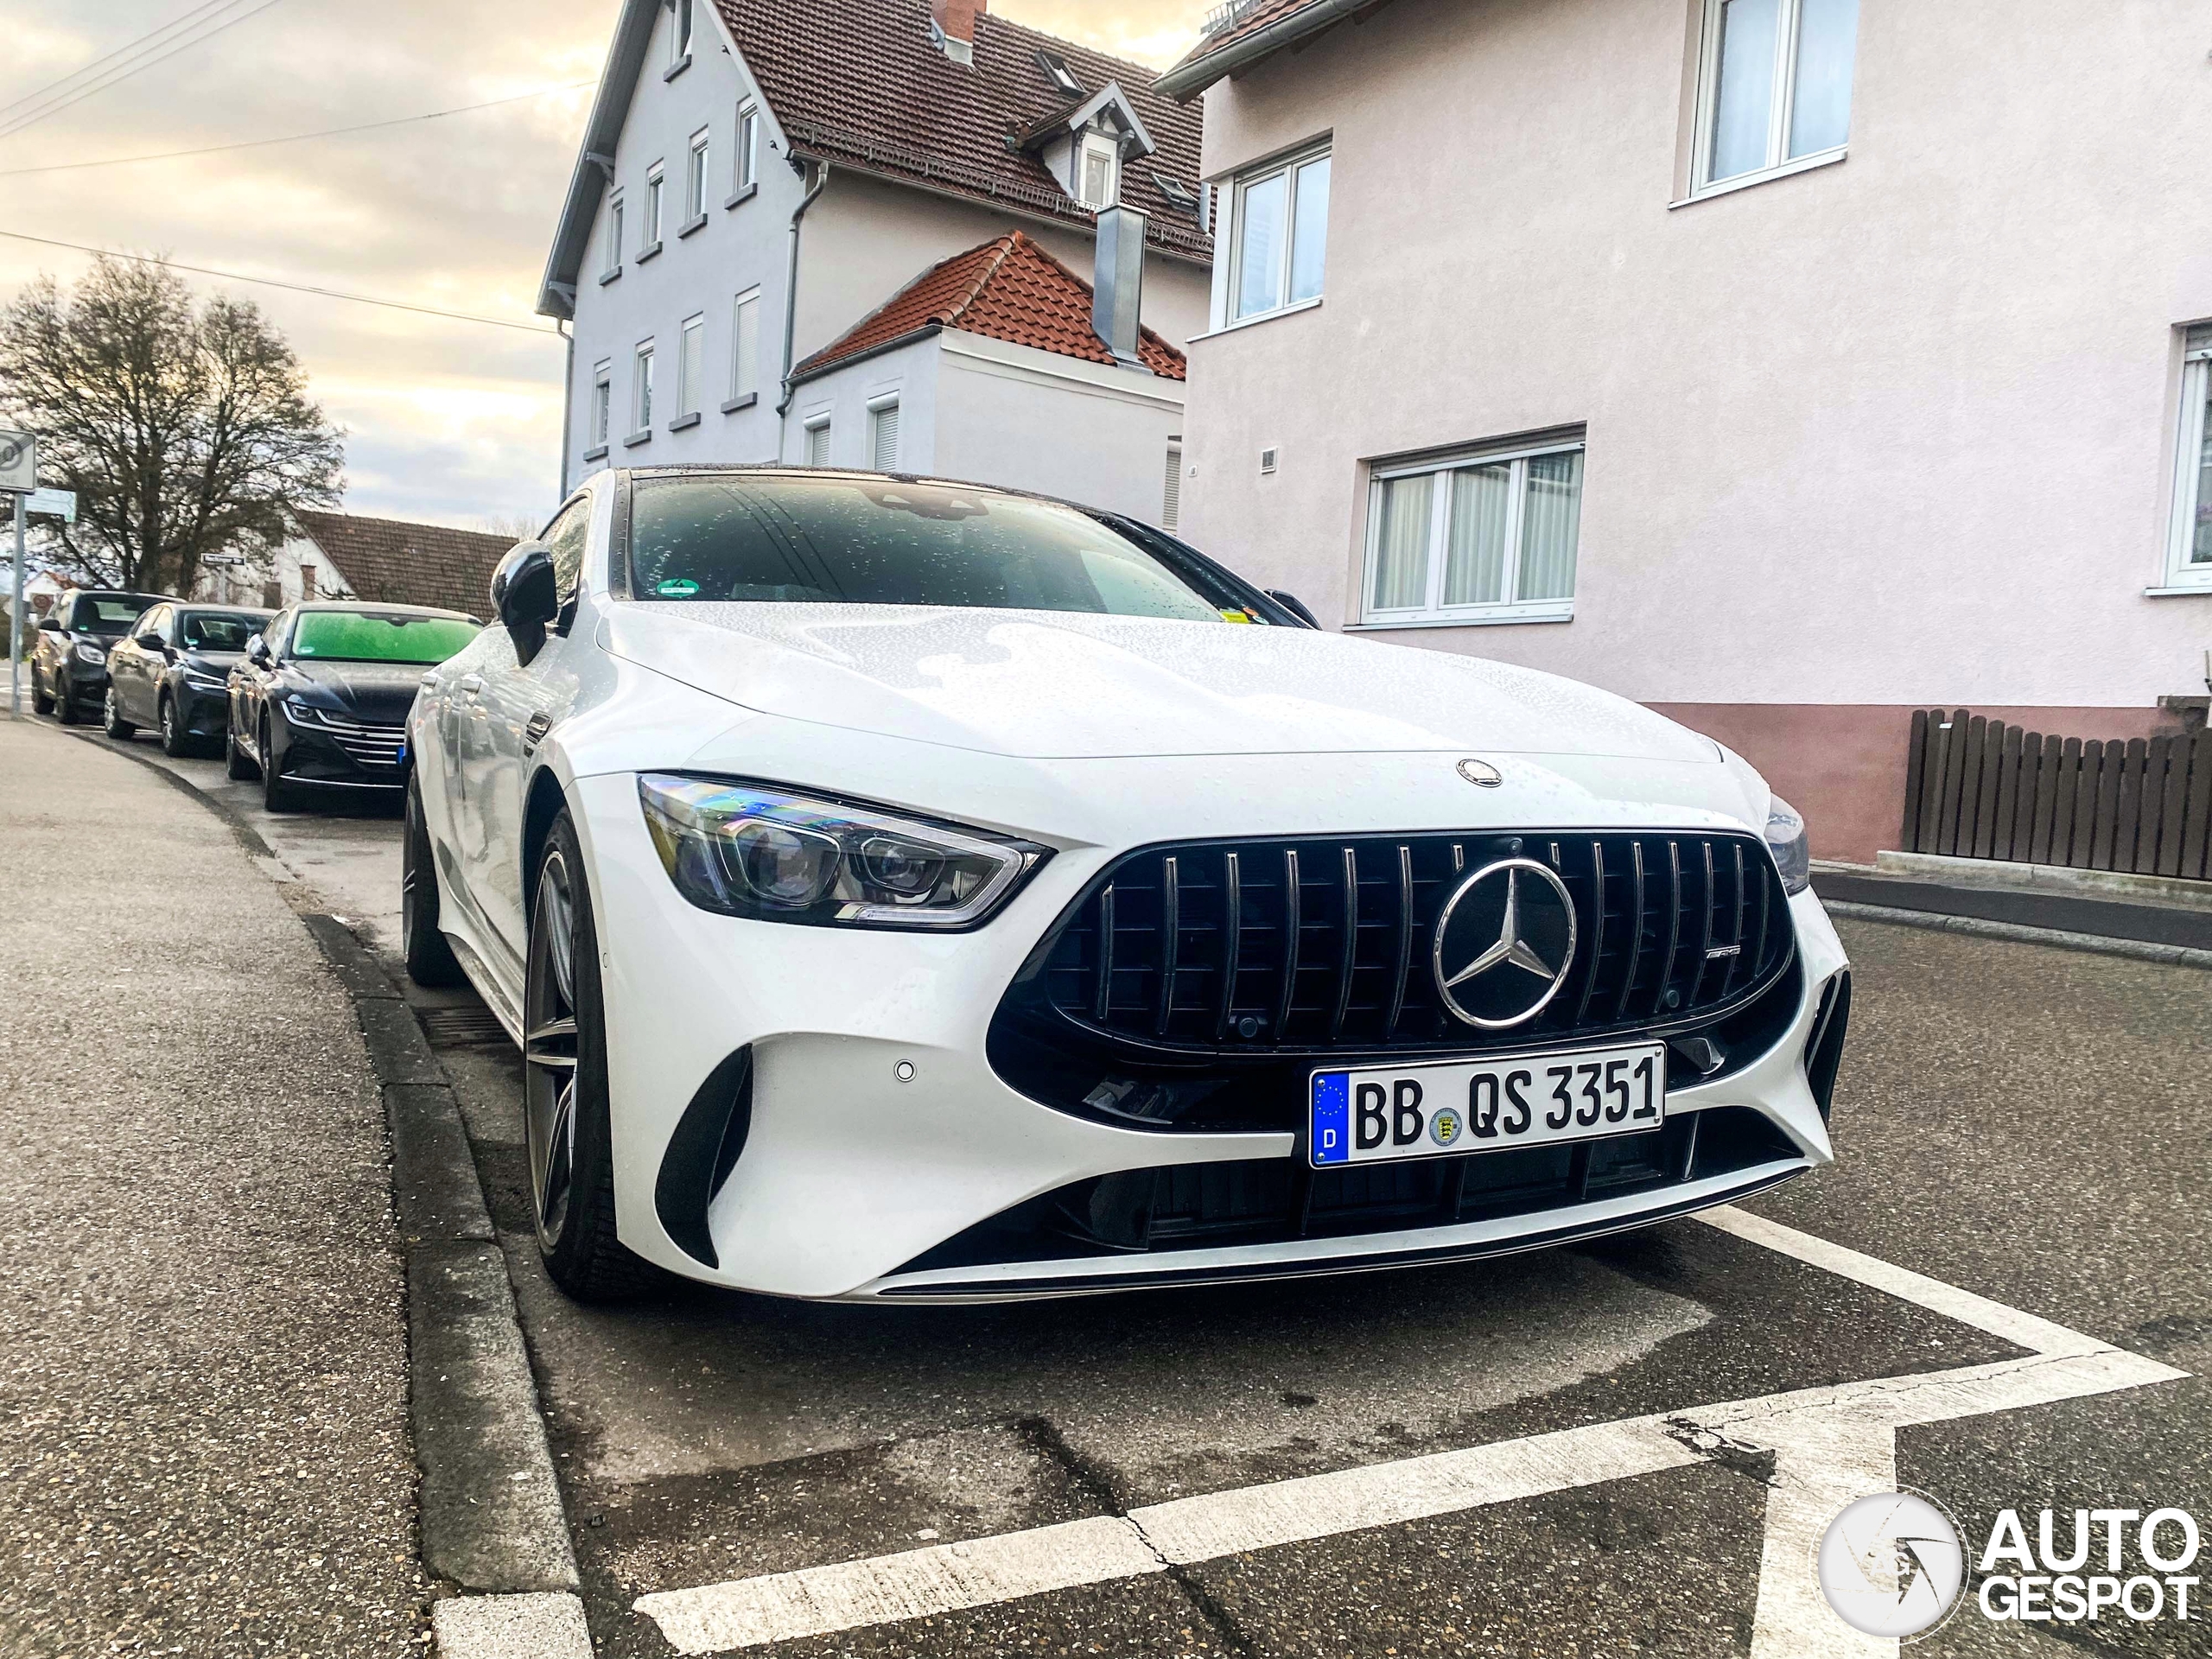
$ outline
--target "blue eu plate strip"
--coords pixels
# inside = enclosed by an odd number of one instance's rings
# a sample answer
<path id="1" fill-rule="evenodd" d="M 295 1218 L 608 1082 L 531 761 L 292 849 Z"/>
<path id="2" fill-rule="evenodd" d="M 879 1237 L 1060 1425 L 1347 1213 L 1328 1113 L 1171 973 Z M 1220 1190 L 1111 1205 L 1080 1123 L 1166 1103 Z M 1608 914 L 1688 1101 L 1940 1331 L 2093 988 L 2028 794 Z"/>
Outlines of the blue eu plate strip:
<path id="1" fill-rule="evenodd" d="M 1313 1077 L 1311 1116 L 1310 1163 L 1318 1166 L 1345 1162 L 1349 1160 L 1350 1140 L 1349 1073 L 1319 1073 Z"/>

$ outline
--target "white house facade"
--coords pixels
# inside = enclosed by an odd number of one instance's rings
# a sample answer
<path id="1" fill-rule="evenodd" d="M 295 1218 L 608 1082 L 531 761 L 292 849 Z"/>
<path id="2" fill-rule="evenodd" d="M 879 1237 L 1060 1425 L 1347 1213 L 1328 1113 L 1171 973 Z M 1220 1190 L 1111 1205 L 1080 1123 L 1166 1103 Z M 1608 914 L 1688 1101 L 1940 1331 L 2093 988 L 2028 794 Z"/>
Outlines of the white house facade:
<path id="1" fill-rule="evenodd" d="M 815 376 L 800 409 L 793 374 L 939 263 L 1019 232 L 1049 257 L 1077 272 L 1093 270 L 1099 210 L 1122 207 L 1143 249 L 1135 276 L 1144 325 L 1174 347 L 1205 325 L 1211 251 L 1198 185 L 1198 115 L 1149 92 L 1154 73 L 992 16 L 969 0 L 626 0 L 549 264 L 540 309 L 572 324 L 563 486 L 602 467 L 806 460 L 810 420 L 826 422 L 839 465 L 872 459 L 870 414 L 893 385 L 900 467 L 1031 486 L 1051 477 L 1081 500 L 1109 497 L 1160 516 L 1166 437 L 1179 428 L 1180 387 L 1142 363 L 976 368 L 933 334 L 895 362 L 878 353 L 868 372 Z M 1133 406 L 1152 411 L 1141 493 L 1119 472 L 1120 437 L 1090 434 L 1068 410 L 1096 405 L 1109 429 Z M 1040 381 L 1059 397 L 1049 419 L 1031 418 Z M 1053 447 L 1093 455 L 1090 471 L 1039 454 Z M 1014 445 L 979 438 L 1027 421 Z"/>
<path id="2" fill-rule="evenodd" d="M 1858 858 L 1897 843 L 1910 709 L 1955 706 L 2082 737 L 2133 737 L 2179 727 L 2161 701 L 2202 695 L 2212 632 L 2211 253 L 2197 207 L 2212 186 L 2212 124 L 2202 9 L 2182 0 L 2100 7 L 2018 0 L 1242 0 L 1159 88 L 1204 101 L 1218 247 L 1209 329 L 1192 344 L 1183 533 L 1255 579 L 1298 592 L 1327 623 L 1402 645 L 1487 655 L 1592 681 L 1671 712 L 1745 753 L 1808 816 L 1817 852 Z"/>

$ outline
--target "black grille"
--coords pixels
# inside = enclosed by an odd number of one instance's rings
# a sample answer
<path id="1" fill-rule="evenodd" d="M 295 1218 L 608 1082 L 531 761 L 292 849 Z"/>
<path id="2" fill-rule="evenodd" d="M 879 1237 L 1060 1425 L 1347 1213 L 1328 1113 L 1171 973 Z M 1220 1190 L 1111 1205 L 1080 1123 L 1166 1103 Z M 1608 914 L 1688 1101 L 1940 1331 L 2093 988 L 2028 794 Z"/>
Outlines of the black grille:
<path id="1" fill-rule="evenodd" d="M 1443 835 L 1189 843 L 1141 850 L 1120 859 L 1072 906 L 1014 990 L 1089 1033 L 1157 1050 L 1317 1054 L 1445 1047 L 1462 1052 L 1707 1022 L 1758 995 L 1789 965 L 1795 938 L 1779 876 L 1763 843 L 1743 835 L 1559 833 L 1507 836 Z M 1580 938 L 1563 988 L 1534 1021 L 1503 1032 L 1475 1028 L 1450 1014 L 1436 989 L 1430 950 L 1439 913 L 1465 875 L 1500 857 L 1539 859 L 1560 875 L 1576 910 Z"/>
<path id="2" fill-rule="evenodd" d="M 296 723 L 321 730 L 355 763 L 370 769 L 398 768 L 405 739 L 404 724 L 363 721 L 330 710 L 295 709 L 291 713 Z"/>

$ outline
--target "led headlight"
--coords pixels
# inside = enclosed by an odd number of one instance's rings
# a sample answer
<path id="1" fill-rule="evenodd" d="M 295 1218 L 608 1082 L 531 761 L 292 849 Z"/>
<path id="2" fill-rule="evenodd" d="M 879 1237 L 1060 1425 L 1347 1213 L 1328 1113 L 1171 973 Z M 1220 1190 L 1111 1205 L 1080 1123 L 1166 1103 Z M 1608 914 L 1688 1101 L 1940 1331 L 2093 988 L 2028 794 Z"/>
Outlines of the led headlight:
<path id="1" fill-rule="evenodd" d="M 181 676 L 186 683 L 195 690 L 212 691 L 221 690 L 226 689 L 226 682 L 223 677 L 201 671 L 188 668 Z"/>
<path id="2" fill-rule="evenodd" d="M 1794 895 L 1809 887 L 1809 850 L 1806 823 L 1799 813 L 1779 796 L 1772 796 L 1765 827 L 1765 837 L 1788 893 Z"/>
<path id="3" fill-rule="evenodd" d="M 74 652 L 79 660 L 90 664 L 103 664 L 106 659 L 106 653 L 104 648 L 89 641 L 79 641 L 74 646 Z"/>
<path id="4" fill-rule="evenodd" d="M 645 773 L 639 782 L 648 831 L 673 882 L 689 901 L 703 909 L 746 918 L 808 925 L 948 931 L 976 926 L 995 912 L 1047 855 L 1046 849 L 975 830 L 910 819 L 882 810 L 800 796 L 755 784 Z"/>

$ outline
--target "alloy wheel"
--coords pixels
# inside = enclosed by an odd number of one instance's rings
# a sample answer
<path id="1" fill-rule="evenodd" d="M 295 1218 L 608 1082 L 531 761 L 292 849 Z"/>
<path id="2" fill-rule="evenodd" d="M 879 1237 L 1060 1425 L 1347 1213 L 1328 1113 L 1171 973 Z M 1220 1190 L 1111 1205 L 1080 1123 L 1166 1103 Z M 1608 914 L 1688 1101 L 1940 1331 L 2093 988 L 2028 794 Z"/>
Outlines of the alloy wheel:
<path id="1" fill-rule="evenodd" d="M 575 911 L 571 877 L 558 850 L 550 854 L 540 874 L 531 929 L 524 998 L 525 1121 L 533 1189 L 533 1212 L 541 1249 L 554 1249 L 565 1227 L 575 1167 L 576 1126 L 577 1020 L 575 960 Z"/>

